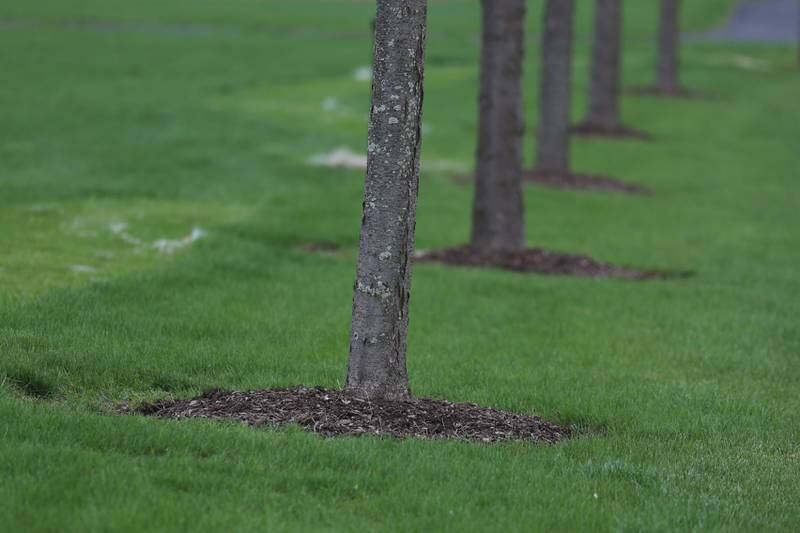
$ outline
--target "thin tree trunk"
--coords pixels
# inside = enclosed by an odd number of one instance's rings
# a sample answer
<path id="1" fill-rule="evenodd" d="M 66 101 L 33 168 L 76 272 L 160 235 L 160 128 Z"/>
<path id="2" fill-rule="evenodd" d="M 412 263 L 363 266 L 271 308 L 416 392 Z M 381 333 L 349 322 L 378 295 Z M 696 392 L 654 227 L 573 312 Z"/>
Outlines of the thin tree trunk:
<path id="1" fill-rule="evenodd" d="M 525 245 L 524 231 L 522 187 L 522 142 L 523 128 L 522 105 L 522 66 L 524 50 L 524 26 L 526 0 L 482 0 L 482 18 L 483 22 L 479 108 L 479 129 L 477 153 L 476 187 L 473 207 L 472 246 L 481 249 L 519 249 Z"/>
<path id="2" fill-rule="evenodd" d="M 574 0 L 547 0 L 545 7 L 541 67 L 541 76 L 536 172 L 551 175 L 567 175 L 570 171 L 570 137 L 569 133 L 571 102 L 571 73 L 574 9 Z"/>
<path id="3" fill-rule="evenodd" d="M 372 99 L 368 138 L 368 164 L 365 187 L 359 254 L 354 296 L 346 390 L 366 397 L 405 398 L 410 396 L 406 364 L 406 345 L 411 278 L 410 258 L 413 252 L 416 206 L 419 178 L 420 133 L 423 94 L 424 51 L 426 32 L 427 0 L 377 0 Z"/>
<path id="4" fill-rule="evenodd" d="M 661 0 L 661 7 L 658 58 L 657 87 L 662 93 L 673 94 L 680 91 L 679 68 L 680 30 L 680 0 Z"/>
<path id="5" fill-rule="evenodd" d="M 619 94 L 620 84 L 620 66 L 622 19 L 621 0 L 596 0 L 593 44 L 588 113 L 585 123 L 591 126 L 604 129 L 612 130 L 620 126 Z"/>

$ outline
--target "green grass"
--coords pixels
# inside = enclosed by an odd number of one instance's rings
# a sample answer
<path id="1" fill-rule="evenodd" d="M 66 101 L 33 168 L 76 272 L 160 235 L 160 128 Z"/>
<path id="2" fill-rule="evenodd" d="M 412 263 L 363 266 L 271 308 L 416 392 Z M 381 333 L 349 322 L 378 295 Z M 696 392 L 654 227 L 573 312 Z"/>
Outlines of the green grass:
<path id="1" fill-rule="evenodd" d="M 567 530 L 796 530 L 800 523 L 800 328 L 798 225 L 800 145 L 799 81 L 792 49 L 689 44 L 683 57 L 686 84 L 714 95 L 709 101 L 624 100 L 626 121 L 655 135 L 655 143 L 577 141 L 574 167 L 648 185 L 657 193 L 646 198 L 533 189 L 525 191 L 530 244 L 591 254 L 620 264 L 695 271 L 691 279 L 644 283 L 519 276 L 512 273 L 416 267 L 408 361 L 416 395 L 461 400 L 536 414 L 592 431 L 556 447 L 355 439 L 324 440 L 296 429 L 254 430 L 236 425 L 196 422 L 175 423 L 109 414 L 116 404 L 195 394 L 208 387 L 270 387 L 303 383 L 339 387 L 344 376 L 363 176 L 358 172 L 308 166 L 312 155 L 344 145 L 363 152 L 370 83 L 355 81 L 352 71 L 369 63 L 371 2 L 351 0 L 254 1 L 5 0 L 0 9 L 0 302 L 0 523 L 9 531 Z M 471 169 L 476 119 L 477 1 L 432 1 L 418 248 L 460 244 L 468 237 L 471 190 L 451 183 L 447 169 Z M 625 78 L 631 86 L 651 79 L 656 2 L 628 3 Z M 686 25 L 700 29 L 723 21 L 731 0 L 687 2 Z M 589 13 L 583 1 L 576 73 L 576 119 L 583 110 Z M 537 39 L 531 35 L 527 67 L 528 122 L 535 123 Z M 171 255 L 152 247 L 158 239 L 180 239 L 199 226 L 208 236 Z M 338 243 L 344 252 L 334 257 L 304 253 L 301 245 L 317 241 Z M 336 112 L 322 110 L 329 97 L 340 102 Z"/>

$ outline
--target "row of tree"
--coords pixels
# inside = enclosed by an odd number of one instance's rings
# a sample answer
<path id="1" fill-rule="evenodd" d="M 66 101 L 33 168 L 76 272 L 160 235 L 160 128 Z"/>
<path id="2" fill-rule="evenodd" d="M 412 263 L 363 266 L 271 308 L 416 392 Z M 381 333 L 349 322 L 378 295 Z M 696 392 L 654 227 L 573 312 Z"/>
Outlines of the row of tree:
<path id="1" fill-rule="evenodd" d="M 483 2 L 483 27 L 478 148 L 471 246 L 482 249 L 520 249 L 525 245 L 522 200 L 522 148 L 523 130 L 522 107 L 522 73 L 526 0 L 488 0 Z M 571 174 L 570 155 L 573 36 L 575 0 L 548 0 L 544 7 L 539 106 L 535 174 L 553 177 L 565 177 Z M 585 135 L 606 135 L 614 137 L 640 136 L 622 125 L 620 105 L 620 75 L 622 27 L 622 0 L 596 0 L 587 118 L 574 129 Z M 679 30 L 679 0 L 662 0 L 656 84 L 651 91 L 665 96 L 682 94 L 678 74 Z"/>
<path id="2" fill-rule="evenodd" d="M 368 138 L 368 157 L 357 273 L 355 283 L 347 383 L 347 390 L 367 397 L 406 398 L 410 396 L 406 365 L 406 342 L 419 170 L 427 0 L 377 0 L 372 97 Z M 517 250 L 525 247 L 523 211 L 523 140 L 522 88 L 526 0 L 482 0 L 482 41 L 476 176 L 471 246 L 483 250 Z M 554 175 L 570 173 L 570 131 L 571 73 L 575 0 L 546 0 L 544 11 L 536 172 Z M 619 105 L 622 20 L 621 0 L 596 0 L 588 113 L 580 128 L 586 132 L 613 134 L 622 130 Z M 662 0 L 657 88 L 667 94 L 678 92 L 678 0 Z"/>

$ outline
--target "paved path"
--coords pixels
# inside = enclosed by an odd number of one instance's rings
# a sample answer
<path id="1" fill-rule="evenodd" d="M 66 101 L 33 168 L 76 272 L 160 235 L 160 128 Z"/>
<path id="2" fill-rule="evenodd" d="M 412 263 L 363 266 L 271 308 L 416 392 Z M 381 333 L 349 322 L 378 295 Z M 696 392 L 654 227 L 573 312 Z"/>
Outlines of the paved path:
<path id="1" fill-rule="evenodd" d="M 728 21 L 724 26 L 701 34 L 694 34 L 687 36 L 690 41 L 730 41 L 781 44 L 789 44 L 796 43 L 800 34 L 800 0 L 743 0 L 737 7 Z"/>

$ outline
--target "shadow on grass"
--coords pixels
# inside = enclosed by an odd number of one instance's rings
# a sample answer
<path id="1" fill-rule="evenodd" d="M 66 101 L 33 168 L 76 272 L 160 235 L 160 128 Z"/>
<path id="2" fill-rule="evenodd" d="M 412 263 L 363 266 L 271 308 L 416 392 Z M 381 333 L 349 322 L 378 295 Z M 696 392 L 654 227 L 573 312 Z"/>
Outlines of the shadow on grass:
<path id="1" fill-rule="evenodd" d="M 606 437 L 610 432 L 610 424 L 578 416 L 569 416 L 562 418 L 556 418 L 556 421 L 563 427 L 569 428 L 570 434 L 572 438 L 577 438 Z"/>
<path id="2" fill-rule="evenodd" d="M 28 397 L 40 400 L 48 400 L 56 398 L 60 391 L 59 386 L 48 377 L 26 369 L 11 369 L 3 372 L 4 377 L 3 381 L 7 382 L 15 390 Z"/>

